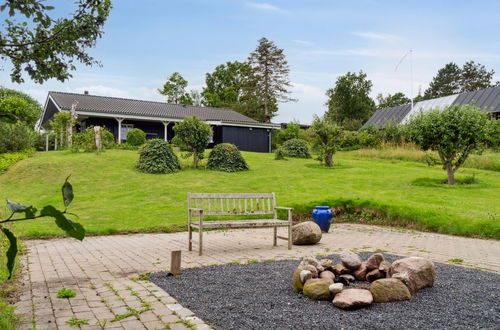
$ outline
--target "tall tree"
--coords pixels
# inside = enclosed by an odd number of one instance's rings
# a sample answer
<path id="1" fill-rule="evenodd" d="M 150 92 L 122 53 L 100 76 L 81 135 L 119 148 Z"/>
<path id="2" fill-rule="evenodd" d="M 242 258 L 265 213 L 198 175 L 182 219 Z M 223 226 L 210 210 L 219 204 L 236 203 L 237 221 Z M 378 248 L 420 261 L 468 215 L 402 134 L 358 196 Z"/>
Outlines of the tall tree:
<path id="1" fill-rule="evenodd" d="M 291 84 L 289 77 L 289 66 L 286 60 L 283 49 L 278 48 L 274 43 L 266 38 L 261 38 L 255 51 L 250 54 L 248 61 L 252 69 L 255 80 L 254 91 L 254 95 L 263 101 L 263 106 L 264 118 L 266 122 L 270 122 L 271 118 L 276 115 L 277 109 L 272 109 L 272 104 L 278 102 L 284 102 L 295 101 L 293 98 L 289 97 Z"/>
<path id="2" fill-rule="evenodd" d="M 358 74 L 349 72 L 342 76 L 338 77 L 334 87 L 325 91 L 328 99 L 326 104 L 328 108 L 326 117 L 346 129 L 359 129 L 363 123 L 370 118 L 375 108 L 375 103 L 369 96 L 372 86 L 372 82 L 368 80 L 366 74 L 361 71 Z"/>
<path id="3" fill-rule="evenodd" d="M 398 92 L 394 94 L 389 94 L 385 97 L 381 93 L 376 96 L 377 102 L 378 102 L 377 106 L 377 109 L 379 109 L 398 106 L 399 105 L 406 104 L 411 102 L 411 100 L 402 93 Z"/>
<path id="4" fill-rule="evenodd" d="M 492 80 L 495 73 L 495 70 L 487 70 L 485 66 L 480 64 L 473 61 L 469 61 L 464 64 L 461 71 L 460 82 L 461 88 L 461 92 L 468 92 L 488 88 L 493 86 Z"/>
<path id="5" fill-rule="evenodd" d="M 424 98 L 427 99 L 446 96 L 459 93 L 474 91 L 494 86 L 492 81 L 495 71 L 493 70 L 488 71 L 485 66 L 473 61 L 467 61 L 461 68 L 456 64 L 452 62 L 447 64 L 436 73 L 438 74 L 434 77 L 429 86 L 425 91 Z"/>
<path id="6" fill-rule="evenodd" d="M 103 35 L 103 27 L 112 7 L 111 0 L 76 0 L 76 10 L 68 17 L 54 18 L 48 14 L 55 8 L 46 4 L 44 0 L 28 0 L 18 1 L 6 0 L 0 6 L 0 10 L 5 18 L 0 29 L 0 58 L 11 62 L 12 66 L 10 77 L 13 82 L 22 83 L 24 79 L 22 73 L 25 72 L 34 82 L 41 83 L 53 77 L 63 82 L 73 76 L 69 73 L 76 69 L 75 61 L 91 66 L 99 63 L 87 53 L 87 49 L 95 46 L 96 40 Z"/>
<path id="7" fill-rule="evenodd" d="M 162 89 L 158 89 L 159 93 L 163 95 L 167 96 L 167 102 L 175 104 L 192 104 L 193 102 L 190 94 L 186 92 L 186 88 L 188 84 L 187 80 L 185 80 L 179 72 L 173 72 L 167 80 Z"/>
<path id="8" fill-rule="evenodd" d="M 240 103 L 244 92 L 244 88 L 250 84 L 252 72 L 251 66 L 246 62 L 240 62 L 238 61 L 230 62 L 229 61 L 224 64 L 218 65 L 212 73 L 206 73 L 206 87 L 203 88 L 202 93 L 205 105 L 215 107 L 230 108 L 235 104 Z"/>
<path id="9" fill-rule="evenodd" d="M 217 66 L 213 72 L 206 74 L 206 87 L 204 87 L 202 93 L 203 99 L 203 103 L 208 106 L 232 109 L 258 121 L 266 121 L 263 98 L 258 92 L 256 85 L 256 80 L 253 74 L 253 70 L 248 62 L 243 62 L 235 61 L 222 64 Z M 277 109 L 277 103 L 274 97 L 267 104 L 269 112 L 275 113 Z"/>

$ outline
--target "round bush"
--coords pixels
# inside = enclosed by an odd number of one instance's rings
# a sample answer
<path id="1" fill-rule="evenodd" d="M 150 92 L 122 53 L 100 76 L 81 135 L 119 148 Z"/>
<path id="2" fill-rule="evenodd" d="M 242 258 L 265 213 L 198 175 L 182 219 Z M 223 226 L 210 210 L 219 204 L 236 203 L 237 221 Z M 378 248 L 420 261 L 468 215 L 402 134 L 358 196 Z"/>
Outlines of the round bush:
<path id="1" fill-rule="evenodd" d="M 223 143 L 215 146 L 210 153 L 208 157 L 207 166 L 208 169 L 229 172 L 234 172 L 248 170 L 249 168 L 246 162 L 242 156 L 240 152 L 235 145 L 228 143 Z"/>
<path id="2" fill-rule="evenodd" d="M 159 139 L 148 140 L 140 149 L 140 156 L 136 167 L 141 171 L 148 173 L 157 174 L 172 173 L 180 170 L 180 165 L 177 157 L 167 142 Z"/>
<path id="3" fill-rule="evenodd" d="M 286 153 L 282 147 L 280 145 L 275 151 L 275 160 L 286 160 Z"/>
<path id="4" fill-rule="evenodd" d="M 145 143 L 146 141 L 146 134 L 141 130 L 137 128 L 133 128 L 135 129 L 130 130 L 127 135 L 126 140 L 127 143 L 133 146 L 139 146 Z"/>
<path id="5" fill-rule="evenodd" d="M 283 149 L 286 155 L 286 156 L 290 157 L 301 158 L 311 158 L 308 145 L 304 140 L 296 139 L 292 139 L 285 141 L 282 146 Z"/>

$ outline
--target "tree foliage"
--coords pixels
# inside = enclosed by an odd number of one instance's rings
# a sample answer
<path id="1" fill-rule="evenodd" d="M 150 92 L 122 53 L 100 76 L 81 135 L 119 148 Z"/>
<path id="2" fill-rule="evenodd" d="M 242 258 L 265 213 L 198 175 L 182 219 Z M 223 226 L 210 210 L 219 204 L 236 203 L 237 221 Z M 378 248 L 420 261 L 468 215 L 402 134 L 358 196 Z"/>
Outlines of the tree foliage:
<path id="1" fill-rule="evenodd" d="M 183 150 L 188 152 L 193 155 L 193 160 L 192 167 L 196 168 L 199 160 L 207 146 L 212 135 L 212 130 L 209 124 L 205 123 L 198 118 L 194 116 L 185 118 L 184 120 L 175 124 L 173 128 L 175 135 L 172 142 Z"/>
<path id="2" fill-rule="evenodd" d="M 305 137 L 305 131 L 301 130 L 299 124 L 297 123 L 291 122 L 293 123 L 288 123 L 285 128 L 282 128 L 275 133 L 275 140 L 274 142 L 278 145 L 280 145 L 286 141 L 292 139 L 301 139 Z"/>
<path id="3" fill-rule="evenodd" d="M 39 118 L 42 111 L 42 107 L 38 102 L 28 95 L 22 92 L 16 90 L 0 87 L 0 121 L 13 123 L 19 121 L 32 128 L 33 128 Z"/>
<path id="4" fill-rule="evenodd" d="M 60 210 L 51 205 L 46 205 L 39 211 L 36 207 L 23 205 L 9 200 L 7 200 L 7 207 L 10 212 L 9 217 L 0 220 L 0 230 L 5 236 L 9 243 L 9 247 L 7 251 L 7 268 L 9 272 L 9 280 L 13 273 L 16 258 L 18 251 L 16 237 L 7 226 L 11 223 L 30 220 L 38 221 L 38 219 L 46 217 L 55 219 L 55 224 L 69 236 L 79 240 L 83 240 L 85 236 L 85 230 L 82 225 L 68 218 L 68 214 L 67 210 L 74 197 L 73 188 L 71 184 L 67 177 L 61 189 L 64 209 Z"/>
<path id="5" fill-rule="evenodd" d="M 24 124 L 19 122 L 13 124 L 0 122 L 0 154 L 10 152 L 16 152 L 26 150 L 32 148 L 34 145 L 36 134 L 33 130 Z"/>
<path id="6" fill-rule="evenodd" d="M 21 1 L 4 1 L 0 8 L 5 17 L 0 34 L 0 58 L 11 61 L 12 67 L 10 76 L 12 81 L 19 83 L 24 82 L 23 72 L 27 74 L 34 82 L 41 83 L 53 77 L 63 82 L 72 76 L 70 72 L 76 69 L 75 61 L 91 66 L 99 63 L 87 53 L 87 49 L 95 46 L 96 40 L 102 36 L 104 25 L 112 7 L 111 0 L 76 0 L 76 10 L 67 17 L 55 18 L 50 16 L 50 11 L 55 8 L 45 4 L 44 0 L 25 0 Z"/>
<path id="7" fill-rule="evenodd" d="M 328 98 L 327 105 L 328 109 L 326 115 L 328 119 L 347 129 L 354 130 L 360 128 L 363 123 L 370 118 L 375 108 L 375 103 L 369 96 L 372 86 L 372 82 L 368 80 L 366 74 L 361 71 L 358 74 L 349 72 L 342 76 L 338 77 L 334 87 L 327 90 L 326 94 Z"/>
<path id="8" fill-rule="evenodd" d="M 436 109 L 425 113 L 421 113 L 411 119 L 408 125 L 408 129 L 407 133 L 410 140 L 419 146 L 423 151 L 432 150 L 437 152 L 444 168 L 447 172 L 449 185 L 453 185 L 455 182 L 454 174 L 463 164 L 471 152 L 478 150 L 486 142 L 488 127 L 488 122 L 487 115 L 476 107 L 472 105 L 451 105 L 442 110 Z"/>
<path id="9" fill-rule="evenodd" d="M 263 113 L 264 121 L 270 122 L 271 118 L 275 116 L 277 111 L 277 107 L 272 107 L 278 102 L 284 102 L 295 101 L 293 98 L 289 97 L 290 89 L 292 85 L 289 79 L 289 65 L 285 58 L 284 50 L 279 48 L 271 41 L 266 38 L 261 38 L 258 42 L 258 46 L 249 56 L 248 61 L 252 69 L 253 78 L 254 82 L 252 83 L 253 95 L 255 97 L 263 102 Z"/>
<path id="10" fill-rule="evenodd" d="M 487 70 L 485 66 L 473 61 L 468 61 L 461 67 L 452 62 L 446 64 L 443 68 L 439 69 L 437 73 L 424 93 L 424 98 L 429 99 L 478 90 L 488 88 L 494 86 L 492 81 L 495 71 L 493 70 Z"/>
<path id="11" fill-rule="evenodd" d="M 232 62 L 228 62 L 218 65 L 212 73 L 207 73 L 205 81 L 206 87 L 203 88 L 202 95 L 204 99 L 204 104 L 211 107 L 228 108 L 232 108 L 235 104 L 242 103 L 242 99 L 245 93 L 245 89 L 250 84 L 252 72 L 251 66 L 246 62 L 242 62 L 236 61 Z"/>
<path id="12" fill-rule="evenodd" d="M 394 94 L 388 94 L 388 95 L 384 97 L 383 94 L 379 94 L 376 96 L 377 104 L 377 109 L 381 109 L 385 108 L 394 107 L 400 105 L 406 104 L 411 102 L 411 99 L 407 97 L 402 92 L 398 92 Z"/>
<path id="13" fill-rule="evenodd" d="M 186 90 L 188 83 L 182 76 L 179 72 L 175 72 L 167 78 L 167 82 L 164 84 L 162 89 L 158 89 L 159 93 L 163 95 L 167 96 L 167 102 L 174 104 L 192 104 L 193 102 L 190 94 Z"/>
<path id="14" fill-rule="evenodd" d="M 333 156 L 339 147 L 342 141 L 342 130 L 340 126 L 335 123 L 330 121 L 325 115 L 322 119 L 316 115 L 310 128 L 313 142 L 313 148 L 319 155 L 318 159 L 329 167 L 333 167 Z"/>
<path id="15" fill-rule="evenodd" d="M 227 172 L 235 172 L 248 170 L 249 168 L 245 160 L 238 149 L 234 144 L 226 143 L 222 143 L 215 146 L 210 153 L 208 157 L 207 164 L 207 168 L 211 170 L 215 170 Z"/>

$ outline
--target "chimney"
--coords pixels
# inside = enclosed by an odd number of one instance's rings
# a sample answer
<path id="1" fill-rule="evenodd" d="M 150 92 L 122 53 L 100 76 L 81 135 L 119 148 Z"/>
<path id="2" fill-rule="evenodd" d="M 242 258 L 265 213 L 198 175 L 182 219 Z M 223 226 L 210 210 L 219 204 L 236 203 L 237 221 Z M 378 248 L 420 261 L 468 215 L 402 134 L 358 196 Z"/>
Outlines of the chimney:
<path id="1" fill-rule="evenodd" d="M 88 90 L 85 90 L 84 93 L 84 95 L 89 95 L 89 94 Z"/>

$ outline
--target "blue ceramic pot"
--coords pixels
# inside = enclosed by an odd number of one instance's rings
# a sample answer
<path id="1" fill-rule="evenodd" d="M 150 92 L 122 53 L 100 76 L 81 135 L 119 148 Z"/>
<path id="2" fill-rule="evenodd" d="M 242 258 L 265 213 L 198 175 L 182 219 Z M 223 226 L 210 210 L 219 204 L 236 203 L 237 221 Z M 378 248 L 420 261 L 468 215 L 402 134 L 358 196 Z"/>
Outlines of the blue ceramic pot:
<path id="1" fill-rule="evenodd" d="M 329 206 L 316 206 L 312 212 L 312 217 L 314 222 L 319 226 L 323 233 L 324 232 L 328 232 L 330 227 L 332 218 L 333 218 L 333 214 L 332 211 Z"/>

